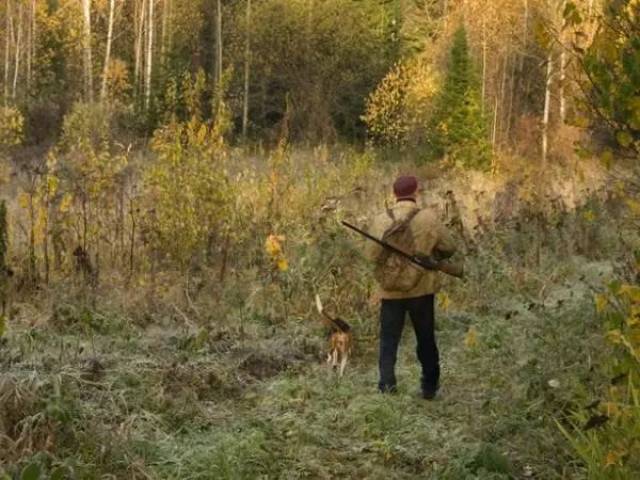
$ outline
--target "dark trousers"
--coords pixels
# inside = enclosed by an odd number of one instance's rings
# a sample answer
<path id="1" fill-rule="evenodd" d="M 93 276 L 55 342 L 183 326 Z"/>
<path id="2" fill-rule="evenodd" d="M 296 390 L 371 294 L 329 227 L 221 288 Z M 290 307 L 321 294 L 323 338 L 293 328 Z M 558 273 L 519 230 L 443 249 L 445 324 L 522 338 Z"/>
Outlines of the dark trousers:
<path id="1" fill-rule="evenodd" d="M 398 348 L 405 320 L 406 313 L 408 313 L 413 325 L 417 340 L 417 355 L 422 367 L 422 376 L 421 383 L 422 389 L 435 391 L 438 385 L 440 373 L 438 349 L 436 343 L 434 328 L 434 295 L 425 295 L 425 296 L 407 299 L 382 300 L 380 320 L 380 346 L 379 361 L 380 377 L 379 388 L 383 391 L 395 389 L 396 384 L 395 369 Z"/>

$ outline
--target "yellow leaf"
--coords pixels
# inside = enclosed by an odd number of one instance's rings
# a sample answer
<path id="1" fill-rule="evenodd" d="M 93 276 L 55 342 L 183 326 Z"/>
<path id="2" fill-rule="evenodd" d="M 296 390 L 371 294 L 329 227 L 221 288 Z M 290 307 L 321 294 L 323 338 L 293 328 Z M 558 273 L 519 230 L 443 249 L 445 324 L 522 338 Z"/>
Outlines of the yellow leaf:
<path id="1" fill-rule="evenodd" d="M 611 168 L 614 159 L 613 154 L 611 150 L 607 150 L 601 155 L 601 160 L 607 169 Z"/>
<path id="2" fill-rule="evenodd" d="M 588 210 L 584 212 L 583 217 L 587 222 L 592 223 L 595 221 L 596 217 L 595 213 L 591 210 Z"/>
<path id="3" fill-rule="evenodd" d="M 73 198 L 71 194 L 65 194 L 62 199 L 60 203 L 58 208 L 61 213 L 65 213 L 69 211 L 73 201 Z"/>
<path id="4" fill-rule="evenodd" d="M 611 466 L 620 465 L 622 459 L 627 452 L 623 450 L 619 451 L 611 450 L 606 454 L 604 463 L 606 467 Z"/>
<path id="5" fill-rule="evenodd" d="M 626 203 L 629 208 L 634 215 L 640 216 L 640 201 L 633 199 L 628 199 L 627 198 Z"/>
<path id="6" fill-rule="evenodd" d="M 279 258 L 277 262 L 277 266 L 278 270 L 283 271 L 283 272 L 288 270 L 288 261 L 285 259 L 287 258 L 281 257 L 283 258 Z"/>
<path id="7" fill-rule="evenodd" d="M 26 209 L 30 206 L 29 205 L 30 197 L 28 193 L 24 192 L 22 192 L 18 197 L 18 203 L 21 208 Z"/>
<path id="8" fill-rule="evenodd" d="M 446 293 L 442 292 L 438 297 L 438 309 L 439 307 L 442 311 L 446 311 L 450 308 L 451 302 L 450 298 Z"/>
<path id="9" fill-rule="evenodd" d="M 465 347 L 469 349 L 471 349 L 477 346 L 478 342 L 477 333 L 475 326 L 471 326 L 465 335 L 464 342 Z"/>
<path id="10" fill-rule="evenodd" d="M 623 285 L 620 290 L 620 294 L 626 296 L 631 302 L 636 303 L 640 303 L 640 287 L 632 285 Z"/>
<path id="11" fill-rule="evenodd" d="M 633 142 L 633 139 L 631 135 L 626 131 L 619 131 L 616 135 L 617 142 L 623 147 L 626 148 Z"/>
<path id="12" fill-rule="evenodd" d="M 594 298 L 595 302 L 595 305 L 597 313 L 602 313 L 605 309 L 608 303 L 607 296 L 604 294 L 596 294 Z"/>
<path id="13" fill-rule="evenodd" d="M 620 330 L 619 329 L 615 329 L 610 331 L 606 334 L 606 337 L 611 343 L 616 344 L 621 344 L 623 341 L 623 337 Z"/>
<path id="14" fill-rule="evenodd" d="M 282 247 L 281 242 L 283 242 L 285 238 L 284 236 L 274 235 L 273 234 L 268 236 L 265 242 L 265 249 L 268 255 L 272 257 L 278 256 L 282 251 Z"/>

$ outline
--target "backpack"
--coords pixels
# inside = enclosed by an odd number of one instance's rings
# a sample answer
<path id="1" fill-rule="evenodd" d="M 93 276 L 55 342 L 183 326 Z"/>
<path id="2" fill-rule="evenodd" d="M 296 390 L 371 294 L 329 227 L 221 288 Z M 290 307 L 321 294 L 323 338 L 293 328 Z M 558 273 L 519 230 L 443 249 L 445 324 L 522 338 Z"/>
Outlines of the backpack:
<path id="1" fill-rule="evenodd" d="M 424 271 L 405 258 L 384 249 L 377 259 L 374 271 L 374 277 L 383 289 L 389 291 L 407 292 L 413 289 L 418 283 L 423 275 Z M 420 210 L 416 208 L 405 218 L 401 220 L 396 220 L 391 210 L 387 208 L 387 213 L 394 223 L 385 231 L 382 237 L 383 241 L 411 255 L 415 254 L 414 237 L 409 224 Z"/>

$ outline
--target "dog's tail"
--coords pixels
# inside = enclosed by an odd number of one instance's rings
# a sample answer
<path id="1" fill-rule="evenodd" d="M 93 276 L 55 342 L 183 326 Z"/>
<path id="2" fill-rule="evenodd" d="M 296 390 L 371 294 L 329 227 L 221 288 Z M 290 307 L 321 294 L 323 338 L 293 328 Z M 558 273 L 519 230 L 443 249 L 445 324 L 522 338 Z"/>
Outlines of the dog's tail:
<path id="1" fill-rule="evenodd" d="M 334 318 L 327 314 L 324 310 L 322 303 L 318 294 L 316 294 L 315 298 L 317 310 L 324 318 L 327 325 L 334 331 L 338 331 L 346 333 L 351 331 L 351 327 L 348 323 L 343 320 L 339 318 Z"/>

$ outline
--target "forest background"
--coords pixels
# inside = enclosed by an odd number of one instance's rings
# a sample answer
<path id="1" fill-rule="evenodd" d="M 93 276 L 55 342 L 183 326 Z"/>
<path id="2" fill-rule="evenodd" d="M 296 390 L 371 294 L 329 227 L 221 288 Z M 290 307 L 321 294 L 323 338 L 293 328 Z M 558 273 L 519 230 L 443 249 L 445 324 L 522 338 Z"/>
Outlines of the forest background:
<path id="1" fill-rule="evenodd" d="M 633 478 L 640 470 L 640 292 L 639 281 L 640 1 L 629 0 L 4 0 L 0 6 L 0 152 L 3 201 L 0 210 L 0 402 L 0 474 L 10 478 Z M 338 226 L 344 217 L 362 225 L 387 202 L 393 177 L 411 171 L 426 182 L 422 203 L 436 208 L 457 237 L 469 271 L 466 283 L 449 282 L 439 302 L 445 374 L 451 378 L 441 401 L 425 408 L 406 387 L 395 400 L 374 396 L 376 308 L 370 269 L 360 255 L 360 244 Z M 324 371 L 322 325 L 311 302 L 315 293 L 356 327 L 358 348 L 352 371 L 340 383 Z M 400 374 L 418 378 L 407 354 Z"/>

